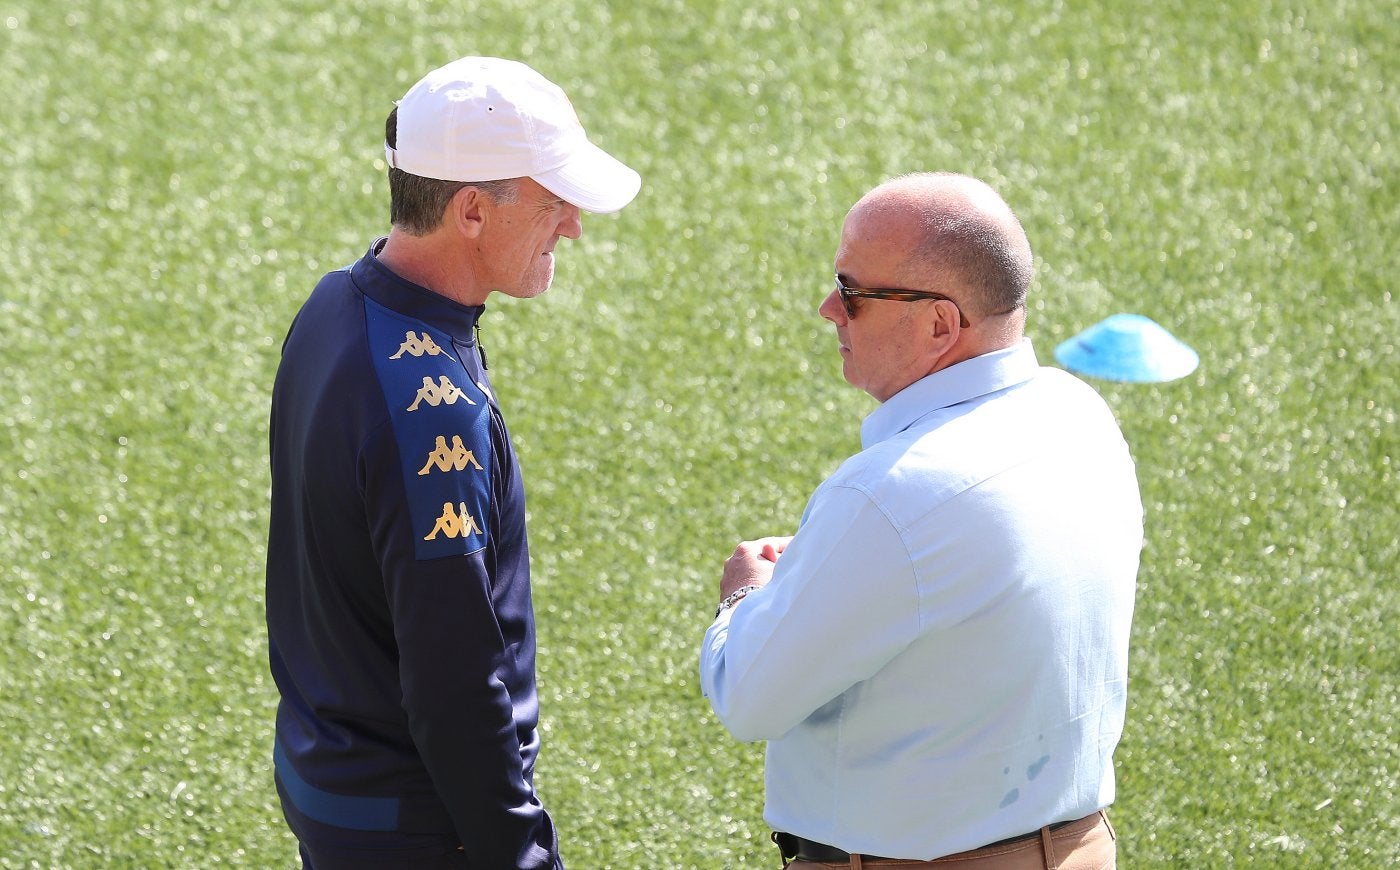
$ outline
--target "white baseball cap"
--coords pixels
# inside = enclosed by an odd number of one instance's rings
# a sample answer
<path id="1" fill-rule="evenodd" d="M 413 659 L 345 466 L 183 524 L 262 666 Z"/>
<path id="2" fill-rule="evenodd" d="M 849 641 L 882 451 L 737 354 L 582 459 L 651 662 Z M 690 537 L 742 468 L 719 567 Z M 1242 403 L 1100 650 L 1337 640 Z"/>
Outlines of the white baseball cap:
<path id="1" fill-rule="evenodd" d="M 619 211 L 635 197 L 640 187 L 640 175 L 590 142 L 564 91 L 524 63 L 491 57 L 465 57 L 430 72 L 411 88 L 398 104 L 396 147 L 385 146 L 389 165 L 416 176 L 449 181 L 489 181 L 528 176 L 551 192 L 583 210 L 603 214 Z"/>

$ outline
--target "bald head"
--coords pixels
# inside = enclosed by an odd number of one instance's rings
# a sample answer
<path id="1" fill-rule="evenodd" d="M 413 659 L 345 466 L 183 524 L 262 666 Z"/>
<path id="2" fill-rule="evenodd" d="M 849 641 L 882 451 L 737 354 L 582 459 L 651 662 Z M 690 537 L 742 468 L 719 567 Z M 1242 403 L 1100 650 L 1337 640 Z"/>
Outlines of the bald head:
<path id="1" fill-rule="evenodd" d="M 1006 202 L 989 186 L 975 178 L 947 173 L 927 173 L 898 177 L 876 187 L 853 207 L 849 217 L 871 226 L 905 254 L 900 269 L 905 286 L 935 289 L 953 296 L 969 315 L 990 316 L 1022 309 L 1033 274 L 1032 252 L 1021 224 Z"/>

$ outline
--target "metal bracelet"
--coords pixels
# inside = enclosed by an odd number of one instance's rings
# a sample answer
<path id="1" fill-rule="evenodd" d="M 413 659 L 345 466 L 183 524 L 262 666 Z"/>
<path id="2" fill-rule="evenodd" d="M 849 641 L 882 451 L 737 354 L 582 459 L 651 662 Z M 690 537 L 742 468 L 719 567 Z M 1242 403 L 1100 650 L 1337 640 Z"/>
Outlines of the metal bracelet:
<path id="1" fill-rule="evenodd" d="M 720 604 L 715 613 L 716 618 L 725 610 L 732 607 L 749 593 L 762 587 L 757 584 L 750 584 L 739 588 L 724 599 Z"/>

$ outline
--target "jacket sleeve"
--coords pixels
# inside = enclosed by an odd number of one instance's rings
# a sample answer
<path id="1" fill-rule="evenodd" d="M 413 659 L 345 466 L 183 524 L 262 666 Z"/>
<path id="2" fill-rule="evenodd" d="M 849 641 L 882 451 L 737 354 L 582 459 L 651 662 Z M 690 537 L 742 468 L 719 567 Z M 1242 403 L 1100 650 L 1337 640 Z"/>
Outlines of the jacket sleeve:
<path id="1" fill-rule="evenodd" d="M 554 825 L 537 798 L 532 784 L 537 708 L 534 686 L 533 618 L 530 609 L 528 576 L 499 577 L 497 537 L 502 531 L 498 501 L 503 462 L 512 458 L 497 442 L 488 407 L 479 393 L 477 404 L 435 416 L 439 422 L 413 445 L 388 429 L 361 461 L 368 521 L 380 562 L 396 642 L 403 704 L 413 741 L 460 837 L 471 867 L 528 869 L 562 867 Z M 449 481 L 449 495 L 443 495 L 442 481 Z M 513 569 L 528 572 L 528 560 Z"/>

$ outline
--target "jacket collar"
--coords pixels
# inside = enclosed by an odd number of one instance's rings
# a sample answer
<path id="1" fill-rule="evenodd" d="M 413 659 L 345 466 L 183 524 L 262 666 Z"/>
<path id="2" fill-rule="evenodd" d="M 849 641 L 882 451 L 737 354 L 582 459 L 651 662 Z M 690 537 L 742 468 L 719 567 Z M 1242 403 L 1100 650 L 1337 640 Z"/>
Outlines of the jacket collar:
<path id="1" fill-rule="evenodd" d="M 377 256 L 388 239 L 380 238 L 371 245 L 366 255 L 351 266 L 350 275 L 356 287 L 376 302 L 399 313 L 434 325 L 459 338 L 468 339 L 485 309 L 484 305 L 466 306 L 433 291 L 399 277 L 379 260 Z"/>

